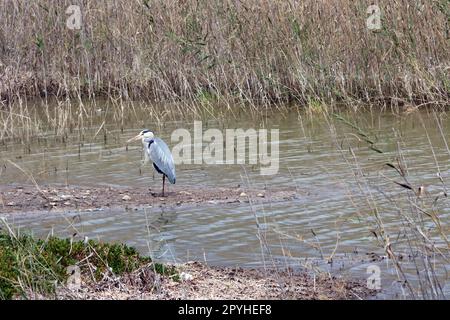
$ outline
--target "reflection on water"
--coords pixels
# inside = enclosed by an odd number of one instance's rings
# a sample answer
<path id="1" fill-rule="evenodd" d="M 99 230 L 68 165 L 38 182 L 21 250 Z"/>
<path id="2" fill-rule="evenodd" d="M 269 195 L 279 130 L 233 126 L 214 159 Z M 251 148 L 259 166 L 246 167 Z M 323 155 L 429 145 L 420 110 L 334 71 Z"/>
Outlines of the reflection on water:
<path id="1" fill-rule="evenodd" d="M 438 171 L 445 184 L 450 177 L 450 153 L 446 144 L 450 135 L 450 120 L 444 116 L 439 127 L 433 114 L 417 113 L 403 117 L 374 112 L 348 116 L 383 153 L 375 152 L 354 128 L 336 119 L 329 123 L 318 117 L 311 119 L 305 115 L 271 116 L 265 119 L 265 127 L 280 129 L 280 172 L 274 176 L 260 176 L 258 166 L 244 165 L 177 165 L 177 184 L 186 190 L 198 186 L 212 187 L 241 185 L 247 187 L 296 187 L 302 196 L 294 201 L 260 204 L 256 198 L 252 204 L 217 206 L 210 205 L 188 208 L 139 210 L 135 211 L 111 210 L 77 214 L 73 213 L 23 216 L 17 215 L 8 218 L 11 223 L 41 236 L 49 234 L 87 236 L 107 241 L 120 241 L 131 245 L 159 260 L 168 261 L 206 260 L 210 264 L 256 266 L 280 264 L 317 266 L 329 270 L 366 278 L 367 266 L 376 263 L 381 267 L 382 285 L 386 292 L 401 293 L 394 268 L 383 260 L 372 262 L 369 253 L 386 254 L 376 241 L 376 224 L 372 211 L 377 208 L 392 242 L 400 251 L 408 253 L 398 213 L 411 207 L 404 189 L 391 181 L 400 179 L 393 169 L 384 165 L 388 162 L 396 164 L 400 148 L 408 171 L 408 180 L 414 186 L 425 186 L 428 199 L 437 197 L 443 190 Z M 82 141 L 76 133 L 63 141 L 49 133 L 29 144 L 9 143 L 0 146 L 1 184 L 18 184 L 31 183 L 5 160 L 10 159 L 32 174 L 38 183 L 60 183 L 74 185 L 89 185 L 134 186 L 159 185 L 158 176 L 154 181 L 150 165 L 141 175 L 138 167 L 141 155 L 140 144 L 125 147 L 125 141 L 141 129 L 130 125 L 123 130 L 106 126 L 106 139 L 103 133 L 94 137 L 99 127 L 98 123 Z M 179 121 L 165 123 L 162 129 L 150 121 L 144 124 L 171 145 L 170 135 L 176 127 L 192 130 L 193 124 Z M 261 124 L 245 119 L 237 121 L 227 118 L 227 124 L 210 119 L 204 128 L 259 128 Z M 441 197 L 432 208 L 438 213 L 444 234 L 448 235 L 450 207 L 447 198 Z M 437 257 L 437 271 L 448 291 L 447 264 Z M 435 231 L 430 233 L 435 244 L 446 250 L 447 246 Z M 403 270 L 413 276 L 416 271 L 412 266 Z M 429 229 L 435 225 L 429 223 L 424 226 Z"/>

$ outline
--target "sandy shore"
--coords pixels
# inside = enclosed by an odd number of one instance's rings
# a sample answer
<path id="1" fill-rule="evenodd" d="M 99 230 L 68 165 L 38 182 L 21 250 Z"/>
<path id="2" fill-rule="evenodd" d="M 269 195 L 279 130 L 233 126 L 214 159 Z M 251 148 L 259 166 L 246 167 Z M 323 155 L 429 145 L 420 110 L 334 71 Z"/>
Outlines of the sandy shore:
<path id="1" fill-rule="evenodd" d="M 99 186 L 60 186 L 56 185 L 44 186 L 16 186 L 0 185 L 0 213 L 17 213 L 24 212 L 28 213 L 39 212 L 85 210 L 85 211 L 109 208 L 124 207 L 124 208 L 159 207 L 193 206 L 248 202 L 253 203 L 289 200 L 299 197 L 298 193 L 293 189 L 261 190 L 244 190 L 240 188 L 216 188 L 212 189 L 198 188 L 185 190 L 181 187 L 171 186 L 170 190 L 162 198 L 160 190 L 156 191 L 146 188 L 118 188 Z"/>

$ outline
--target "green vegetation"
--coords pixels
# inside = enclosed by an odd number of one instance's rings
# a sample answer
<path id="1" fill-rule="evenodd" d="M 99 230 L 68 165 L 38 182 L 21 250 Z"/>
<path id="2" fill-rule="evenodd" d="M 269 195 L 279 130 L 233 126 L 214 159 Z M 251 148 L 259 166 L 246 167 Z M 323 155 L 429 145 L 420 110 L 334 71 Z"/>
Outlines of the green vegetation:
<path id="1" fill-rule="evenodd" d="M 45 240 L 35 239 L 28 235 L 17 236 L 12 234 L 0 233 L 0 299 L 10 299 L 16 296 L 26 296 L 28 292 L 38 293 L 46 295 L 54 293 L 57 286 L 66 283 L 69 276 L 68 267 L 76 265 L 80 268 L 82 279 L 98 281 L 106 274 L 121 275 L 132 272 L 144 266 L 148 266 L 158 273 L 169 276 L 175 280 L 179 279 L 176 267 L 167 267 L 159 263 L 152 264 L 150 258 L 140 256 L 136 250 L 123 244 L 109 244 L 90 240 L 86 242 L 50 237 Z"/>

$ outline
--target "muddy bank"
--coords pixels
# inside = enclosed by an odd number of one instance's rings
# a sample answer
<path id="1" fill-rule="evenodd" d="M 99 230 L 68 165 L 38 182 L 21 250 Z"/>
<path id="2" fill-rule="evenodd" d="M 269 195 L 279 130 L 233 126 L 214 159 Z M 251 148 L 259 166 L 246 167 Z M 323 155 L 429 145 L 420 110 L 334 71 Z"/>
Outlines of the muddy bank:
<path id="1" fill-rule="evenodd" d="M 265 202 L 295 199 L 299 196 L 295 189 L 259 190 L 247 190 L 239 187 L 233 188 L 187 188 L 171 186 L 169 190 L 165 192 L 165 197 L 161 196 L 161 190 L 155 190 L 147 188 L 126 188 L 97 186 L 91 187 L 50 185 L 52 186 L 14 186 L 0 185 L 0 213 L 8 213 L 53 211 L 94 210 L 121 207 L 130 209 L 144 207 L 173 207 L 187 205 L 193 206 L 248 202 Z"/>
<path id="2" fill-rule="evenodd" d="M 176 280 L 170 277 L 157 274 L 150 268 L 142 268 L 134 272 L 115 279 L 111 278 L 104 279 L 99 282 L 83 283 L 81 287 L 75 291 L 64 288 L 60 288 L 57 293 L 57 298 L 62 299 L 239 299 L 296 299 L 309 300 L 313 299 L 328 300 L 357 299 L 366 299 L 374 295 L 375 291 L 367 289 L 364 282 L 333 277 L 323 274 L 319 274 L 314 277 L 304 272 L 282 271 L 264 271 L 252 269 L 217 267 L 210 267 L 197 262 L 192 262 L 176 266 L 181 276 Z"/>

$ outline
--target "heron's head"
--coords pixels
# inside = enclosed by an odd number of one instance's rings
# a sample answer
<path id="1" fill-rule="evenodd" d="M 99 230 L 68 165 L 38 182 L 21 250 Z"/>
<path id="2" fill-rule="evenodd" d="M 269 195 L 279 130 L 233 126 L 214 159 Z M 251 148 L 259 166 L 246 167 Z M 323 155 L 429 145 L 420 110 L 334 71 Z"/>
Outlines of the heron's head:
<path id="1" fill-rule="evenodd" d="M 148 144 L 154 137 L 154 136 L 153 132 L 147 129 L 144 129 L 136 136 L 128 140 L 127 143 L 133 142 L 134 141 L 141 140 L 143 144 Z"/>

